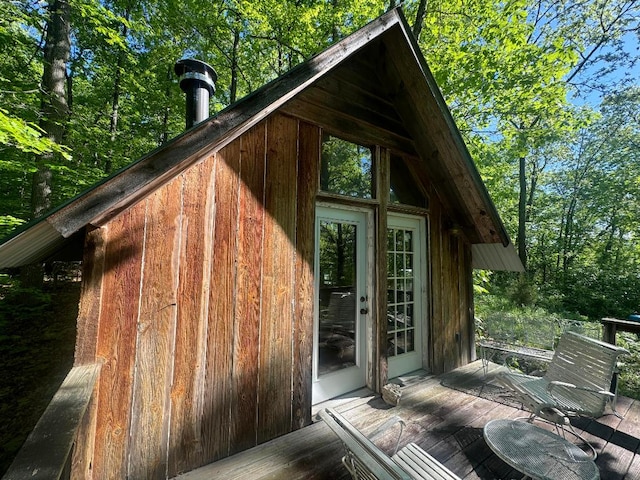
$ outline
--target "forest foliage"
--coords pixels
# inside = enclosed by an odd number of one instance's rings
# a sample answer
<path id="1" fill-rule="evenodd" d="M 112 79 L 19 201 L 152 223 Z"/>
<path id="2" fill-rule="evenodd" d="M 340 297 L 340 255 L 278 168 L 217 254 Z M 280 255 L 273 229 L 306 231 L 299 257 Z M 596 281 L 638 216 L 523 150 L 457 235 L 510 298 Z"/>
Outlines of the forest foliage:
<path id="1" fill-rule="evenodd" d="M 404 0 L 402 8 L 529 273 L 523 277 L 478 272 L 478 284 L 487 291 L 510 296 L 516 303 L 541 305 L 555 311 L 574 312 L 588 317 L 625 316 L 640 307 L 640 92 L 639 78 L 640 0 Z M 219 75 L 212 110 L 220 110 L 394 7 L 395 0 L 212 0 L 208 2 L 189 0 L 51 0 L 47 3 L 24 0 L 0 2 L 0 237 L 168 141 L 184 129 L 184 101 L 172 68 L 177 59 L 194 56 L 212 65 Z"/>

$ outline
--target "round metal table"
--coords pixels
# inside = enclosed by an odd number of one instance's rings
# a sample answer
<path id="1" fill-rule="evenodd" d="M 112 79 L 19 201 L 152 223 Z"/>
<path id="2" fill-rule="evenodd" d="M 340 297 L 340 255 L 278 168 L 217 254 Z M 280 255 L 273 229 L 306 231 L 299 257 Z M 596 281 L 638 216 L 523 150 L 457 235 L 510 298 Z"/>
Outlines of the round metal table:
<path id="1" fill-rule="evenodd" d="M 595 463 L 590 456 L 581 449 L 563 438 L 551 432 L 524 421 L 503 419 L 488 421 L 483 430 L 485 441 L 498 457 L 517 470 L 534 479 L 543 480 L 596 480 L 600 478 L 599 471 Z"/>

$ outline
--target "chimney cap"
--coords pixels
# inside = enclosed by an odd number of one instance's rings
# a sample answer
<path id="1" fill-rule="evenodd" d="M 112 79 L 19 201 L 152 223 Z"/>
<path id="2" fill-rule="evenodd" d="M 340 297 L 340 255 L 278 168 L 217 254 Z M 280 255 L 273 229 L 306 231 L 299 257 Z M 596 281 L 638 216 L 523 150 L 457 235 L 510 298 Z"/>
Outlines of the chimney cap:
<path id="1" fill-rule="evenodd" d="M 211 95 L 215 92 L 215 82 L 217 79 L 217 75 L 214 69 L 209 65 L 201 60 L 185 58 L 185 59 L 178 60 L 174 66 L 174 70 L 177 76 L 180 77 L 180 86 L 183 91 L 185 91 L 189 88 L 192 81 L 197 81 L 199 87 L 203 87 L 207 89 Z"/>

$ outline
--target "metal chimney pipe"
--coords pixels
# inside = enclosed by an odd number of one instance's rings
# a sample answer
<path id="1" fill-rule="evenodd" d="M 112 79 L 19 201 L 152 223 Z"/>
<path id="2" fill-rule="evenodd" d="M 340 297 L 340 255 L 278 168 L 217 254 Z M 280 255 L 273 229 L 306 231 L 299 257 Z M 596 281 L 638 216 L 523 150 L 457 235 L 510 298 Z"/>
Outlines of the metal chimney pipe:
<path id="1" fill-rule="evenodd" d="M 209 98 L 215 91 L 215 82 L 217 79 L 217 75 L 214 69 L 203 61 L 192 59 L 182 59 L 177 61 L 174 67 L 174 71 L 180 79 L 180 87 L 186 94 L 186 128 L 188 129 L 196 124 L 201 122 L 209 117 Z"/>

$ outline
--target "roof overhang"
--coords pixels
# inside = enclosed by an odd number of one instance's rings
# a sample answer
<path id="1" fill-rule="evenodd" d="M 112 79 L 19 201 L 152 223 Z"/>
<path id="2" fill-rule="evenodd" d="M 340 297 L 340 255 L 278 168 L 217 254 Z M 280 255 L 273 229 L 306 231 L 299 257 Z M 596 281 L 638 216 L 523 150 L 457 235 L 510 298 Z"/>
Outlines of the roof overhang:
<path id="1" fill-rule="evenodd" d="M 0 247 L 0 268 L 7 269 L 16 268 L 33 263 L 59 260 L 64 261 L 74 260 L 75 261 L 82 260 L 82 251 L 84 240 L 82 234 L 84 228 L 66 238 L 57 231 L 46 219 L 42 219 L 8 239 Z"/>
<path id="2" fill-rule="evenodd" d="M 46 221 L 41 221 L 31 227 L 12 237 L 0 246 L 0 266 L 4 268 L 10 268 L 17 267 L 38 261 L 48 255 L 53 253 L 63 245 L 65 241 L 64 237 Z"/>
<path id="3" fill-rule="evenodd" d="M 486 270 L 505 271 L 524 272 L 525 269 L 512 243 L 505 246 L 499 243 L 490 243 L 486 244 L 472 244 L 472 268 Z"/>

